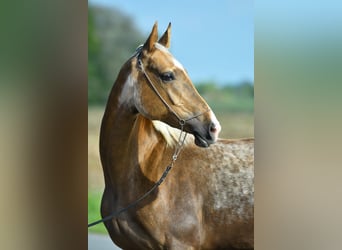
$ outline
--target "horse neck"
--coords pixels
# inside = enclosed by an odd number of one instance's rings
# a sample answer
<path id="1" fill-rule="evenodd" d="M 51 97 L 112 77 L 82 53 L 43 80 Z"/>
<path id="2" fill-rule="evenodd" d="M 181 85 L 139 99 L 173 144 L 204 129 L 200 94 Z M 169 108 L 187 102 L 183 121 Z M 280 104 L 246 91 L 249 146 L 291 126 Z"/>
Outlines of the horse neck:
<path id="1" fill-rule="evenodd" d="M 127 161 L 139 160 L 139 158 L 145 158 L 145 154 L 150 154 L 160 141 L 160 136 L 156 131 L 151 121 L 145 118 L 136 111 L 133 100 L 133 86 L 135 77 L 134 66 L 133 58 L 123 66 L 114 85 L 108 100 L 106 110 L 102 121 L 100 137 L 100 147 L 101 159 L 103 163 L 104 171 L 115 171 L 115 173 L 122 171 L 128 171 L 122 166 L 124 161 L 127 162 L 126 167 L 130 164 Z M 111 162 L 108 166 L 106 162 Z M 109 175 L 114 176 L 114 174 Z"/>

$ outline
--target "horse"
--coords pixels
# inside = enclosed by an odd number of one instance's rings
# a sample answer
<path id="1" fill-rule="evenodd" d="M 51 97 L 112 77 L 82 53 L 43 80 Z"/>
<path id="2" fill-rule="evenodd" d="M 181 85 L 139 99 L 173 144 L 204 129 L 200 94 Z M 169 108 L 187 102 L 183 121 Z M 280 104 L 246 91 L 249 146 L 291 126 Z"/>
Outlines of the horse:
<path id="1" fill-rule="evenodd" d="M 198 93 L 182 64 L 169 52 L 171 32 L 171 22 L 159 40 L 156 21 L 148 38 L 122 67 L 110 93 L 103 117 L 100 132 L 100 155 L 105 181 L 105 187 L 101 203 L 101 214 L 104 218 L 128 205 L 140 197 L 156 183 L 163 174 L 165 167 L 172 163 L 172 169 L 163 183 L 136 206 L 105 222 L 105 226 L 113 242 L 123 249 L 254 249 L 254 139 L 222 139 L 218 138 L 221 127 L 215 115 L 203 98 Z"/>

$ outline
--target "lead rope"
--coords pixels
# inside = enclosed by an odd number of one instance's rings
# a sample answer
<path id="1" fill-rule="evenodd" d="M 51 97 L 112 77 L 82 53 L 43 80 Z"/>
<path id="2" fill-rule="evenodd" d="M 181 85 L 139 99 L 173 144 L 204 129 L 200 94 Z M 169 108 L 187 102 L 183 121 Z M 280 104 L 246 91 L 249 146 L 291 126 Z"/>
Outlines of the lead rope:
<path id="1" fill-rule="evenodd" d="M 159 92 L 152 82 L 145 70 L 142 62 L 140 58 L 139 58 L 142 46 L 137 49 L 137 54 L 136 56 L 138 61 L 138 65 L 140 69 L 146 78 L 156 94 L 167 108 L 175 115 L 178 120 L 181 130 L 175 150 L 171 160 L 171 163 L 167 166 L 159 180 L 153 185 L 151 189 L 138 199 L 127 206 L 103 218 L 92 223 L 88 224 L 88 228 L 98 224 L 109 220 L 115 217 L 117 217 L 122 213 L 135 206 L 149 195 L 158 187 L 162 184 L 169 172 L 172 168 L 177 159 L 180 152 L 184 144 L 187 134 L 184 130 L 184 126 L 186 122 L 199 116 L 203 114 L 204 112 L 193 116 L 187 119 L 180 118 L 177 114 L 171 107 L 164 99 Z"/>
<path id="2" fill-rule="evenodd" d="M 117 217 L 122 213 L 133 207 L 134 207 L 148 196 L 157 188 L 161 185 L 174 165 L 180 153 L 185 141 L 187 134 L 184 130 L 185 121 L 184 120 L 180 120 L 181 132 L 179 136 L 175 150 L 171 160 L 171 163 L 167 166 L 159 180 L 153 185 L 153 187 L 137 200 L 131 203 L 127 206 L 101 219 L 96 221 L 89 224 L 88 223 L 88 228 L 103 222 L 107 221 L 115 217 Z"/>

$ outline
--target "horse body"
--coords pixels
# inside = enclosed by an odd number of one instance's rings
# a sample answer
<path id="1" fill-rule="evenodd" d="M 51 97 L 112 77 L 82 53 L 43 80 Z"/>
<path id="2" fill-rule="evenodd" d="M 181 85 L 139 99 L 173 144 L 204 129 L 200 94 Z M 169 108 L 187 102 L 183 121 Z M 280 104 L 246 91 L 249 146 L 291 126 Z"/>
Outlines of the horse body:
<path id="1" fill-rule="evenodd" d="M 166 76 L 167 85 L 158 85 L 159 93 L 155 93 L 138 67 L 139 55 L 133 56 L 122 68 L 111 92 L 102 123 L 100 139 L 100 153 L 105 179 L 105 189 L 102 200 L 101 212 L 104 217 L 124 207 L 141 196 L 155 184 L 171 161 L 180 131 L 177 117 L 190 118 L 184 126 L 184 130 L 189 133 L 182 150 L 171 171 L 161 186 L 136 207 L 105 223 L 107 229 L 113 241 L 123 249 L 253 249 L 254 214 L 253 216 L 254 192 L 253 184 L 254 170 L 253 166 L 254 144 L 253 139 L 235 140 L 216 140 L 220 127 L 214 115 L 205 102 L 194 89 L 183 83 L 190 80 L 184 77 L 182 72 L 178 72 L 180 64 L 172 58 L 165 62 L 167 53 L 160 45 L 169 47 L 169 29 L 156 44 L 156 24 L 149 38 L 145 44 L 142 53 L 146 50 L 143 61 L 151 75 L 151 79 L 156 81 L 159 71 L 175 74 L 174 79 L 182 79 L 181 84 L 173 87 Z M 172 107 L 174 115 L 157 96 L 162 96 Z M 158 53 L 164 53 L 159 58 L 164 59 L 157 65 L 164 65 L 160 70 L 155 64 Z M 143 96 L 149 92 L 148 98 Z"/>

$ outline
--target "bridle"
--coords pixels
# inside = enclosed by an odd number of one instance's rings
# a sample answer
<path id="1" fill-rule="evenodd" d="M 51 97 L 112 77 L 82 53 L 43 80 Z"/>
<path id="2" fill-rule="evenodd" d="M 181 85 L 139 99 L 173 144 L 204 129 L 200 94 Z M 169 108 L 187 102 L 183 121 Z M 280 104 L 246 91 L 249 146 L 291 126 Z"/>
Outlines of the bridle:
<path id="1" fill-rule="evenodd" d="M 165 100 L 159 92 L 158 90 L 153 83 L 146 71 L 141 59 L 142 47 L 143 46 L 141 46 L 136 49 L 137 53 L 136 57 L 137 59 L 138 69 L 143 73 L 149 84 L 152 88 L 155 93 L 163 103 L 170 112 L 174 115 L 175 115 L 178 120 L 179 124 L 181 124 L 184 126 L 186 122 L 195 118 L 196 118 L 209 111 L 209 109 L 208 109 L 205 111 L 197 114 L 186 119 L 181 118 L 172 108 Z"/>
<path id="2" fill-rule="evenodd" d="M 137 205 L 148 196 L 161 185 L 174 165 L 180 153 L 185 141 L 187 134 L 184 130 L 184 126 L 188 121 L 197 117 L 209 111 L 209 110 L 195 115 L 189 118 L 185 119 L 181 118 L 164 99 L 155 86 L 146 72 L 143 64 L 140 58 L 141 52 L 143 46 L 139 46 L 136 51 L 135 55 L 137 59 L 138 67 L 145 77 L 156 94 L 170 112 L 175 115 L 178 120 L 180 127 L 180 133 L 178 139 L 170 164 L 167 166 L 159 180 L 143 195 L 139 198 L 125 207 L 120 209 L 105 217 L 92 223 L 88 224 L 88 228 L 94 226 L 98 224 L 119 216 L 120 214 Z"/>

